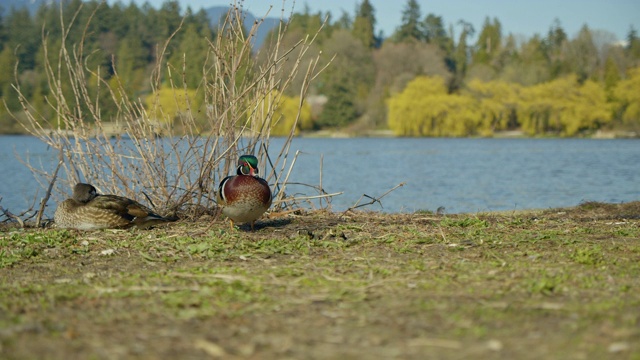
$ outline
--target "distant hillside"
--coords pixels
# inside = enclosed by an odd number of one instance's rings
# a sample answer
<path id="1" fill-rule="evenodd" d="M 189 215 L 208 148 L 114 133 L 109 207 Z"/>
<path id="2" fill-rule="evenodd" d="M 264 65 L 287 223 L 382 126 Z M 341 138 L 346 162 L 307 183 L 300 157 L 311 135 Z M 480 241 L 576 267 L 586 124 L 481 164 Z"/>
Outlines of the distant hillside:
<path id="1" fill-rule="evenodd" d="M 257 49 L 261 47 L 270 31 L 278 26 L 280 19 L 272 17 L 266 17 L 260 26 L 259 25 L 255 38 L 255 48 Z M 220 22 L 227 14 L 229 10 L 229 6 L 216 6 L 204 9 L 210 20 L 210 24 L 214 30 L 217 28 Z M 243 21 L 245 29 L 250 30 L 257 18 L 249 12 L 243 12 L 245 17 Z"/>

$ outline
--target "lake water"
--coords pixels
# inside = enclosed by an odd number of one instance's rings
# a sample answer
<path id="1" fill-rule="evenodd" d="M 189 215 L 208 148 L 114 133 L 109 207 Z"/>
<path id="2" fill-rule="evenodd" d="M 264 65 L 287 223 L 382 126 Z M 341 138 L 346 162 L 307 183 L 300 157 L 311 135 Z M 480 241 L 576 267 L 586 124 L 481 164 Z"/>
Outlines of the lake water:
<path id="1" fill-rule="evenodd" d="M 615 203 L 640 200 L 640 140 L 552 139 L 500 139 L 368 138 L 331 139 L 321 138 L 295 138 L 291 146 L 290 159 L 300 150 L 290 181 L 318 185 L 320 177 L 320 157 L 323 156 L 322 173 L 322 185 L 327 193 L 344 192 L 332 199 L 331 210 L 340 211 L 354 205 L 363 194 L 378 197 L 402 182 L 406 184 L 382 198 L 382 207 L 378 204 L 367 206 L 362 209 L 390 212 L 434 211 L 444 206 L 446 213 L 477 212 L 574 206 L 586 201 L 598 201 Z M 2 174 L 0 185 L 0 206 L 17 214 L 29 208 L 45 194 L 45 188 L 38 184 L 27 167 L 17 160 L 16 155 L 29 158 L 31 163 L 52 170 L 57 162 L 57 153 L 32 136 L 0 136 L 0 167 Z M 271 152 L 276 155 L 284 140 L 275 137 L 271 142 Z"/>

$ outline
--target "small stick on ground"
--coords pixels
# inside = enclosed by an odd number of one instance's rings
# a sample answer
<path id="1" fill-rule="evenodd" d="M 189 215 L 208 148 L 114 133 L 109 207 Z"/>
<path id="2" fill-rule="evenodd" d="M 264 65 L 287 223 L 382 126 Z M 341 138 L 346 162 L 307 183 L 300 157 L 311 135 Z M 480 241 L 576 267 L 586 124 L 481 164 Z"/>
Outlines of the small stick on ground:
<path id="1" fill-rule="evenodd" d="M 378 197 L 373 197 L 366 194 L 363 194 L 359 200 L 353 205 L 355 206 L 350 207 L 344 211 L 341 215 L 341 217 L 348 212 L 355 209 L 373 204 L 378 203 L 382 206 L 382 204 L 380 200 L 387 195 L 398 188 L 403 186 L 407 183 L 403 182 L 402 182 Z M 362 200 L 362 197 L 366 197 L 370 199 L 372 200 L 369 203 L 359 204 L 360 200 Z"/>
<path id="2" fill-rule="evenodd" d="M 25 226 L 23 221 L 20 217 L 13 214 L 8 210 L 1 207 L 0 208 L 0 209 L 5 216 L 10 219 L 12 219 L 18 222 L 23 229 Z"/>
<path id="3" fill-rule="evenodd" d="M 276 205 L 283 203 L 290 202 L 294 202 L 303 200 L 324 199 L 327 201 L 326 199 L 331 197 L 338 196 L 343 194 L 343 192 L 338 192 L 334 193 L 329 193 L 331 194 L 326 193 L 318 195 L 306 196 L 293 197 L 289 198 L 285 198 L 281 200 L 274 200 L 273 204 Z M 289 183 L 292 184 L 306 185 L 307 184 L 293 183 Z"/>

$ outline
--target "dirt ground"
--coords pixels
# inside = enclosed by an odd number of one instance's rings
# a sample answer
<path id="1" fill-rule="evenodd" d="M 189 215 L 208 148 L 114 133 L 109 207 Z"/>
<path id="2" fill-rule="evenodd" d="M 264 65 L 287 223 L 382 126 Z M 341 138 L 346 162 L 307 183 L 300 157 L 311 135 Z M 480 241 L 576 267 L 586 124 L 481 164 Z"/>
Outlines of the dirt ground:
<path id="1" fill-rule="evenodd" d="M 232 230 L 225 220 L 207 217 L 192 221 L 183 220 L 148 231 L 133 230 L 80 232 L 52 229 L 20 229 L 5 225 L 0 231 L 0 359 L 158 359 L 472 359 L 640 359 L 640 202 L 621 204 L 586 203 L 574 208 L 522 212 L 437 215 L 429 213 L 387 214 L 372 212 L 334 213 L 323 211 L 274 214 L 260 221 L 254 233 L 245 226 Z"/>

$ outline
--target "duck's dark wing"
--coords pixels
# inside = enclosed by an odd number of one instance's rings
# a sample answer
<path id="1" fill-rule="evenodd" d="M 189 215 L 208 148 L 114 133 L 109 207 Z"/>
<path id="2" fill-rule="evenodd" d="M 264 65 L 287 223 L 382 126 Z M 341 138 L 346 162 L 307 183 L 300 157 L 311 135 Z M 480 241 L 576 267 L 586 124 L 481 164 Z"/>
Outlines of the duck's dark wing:
<path id="1" fill-rule="evenodd" d="M 93 199 L 88 205 L 89 206 L 102 209 L 113 213 L 130 222 L 132 226 L 135 226 L 141 228 L 146 228 L 161 223 L 178 220 L 175 218 L 167 218 L 157 214 L 147 207 L 131 199 L 115 195 L 100 195 Z"/>

